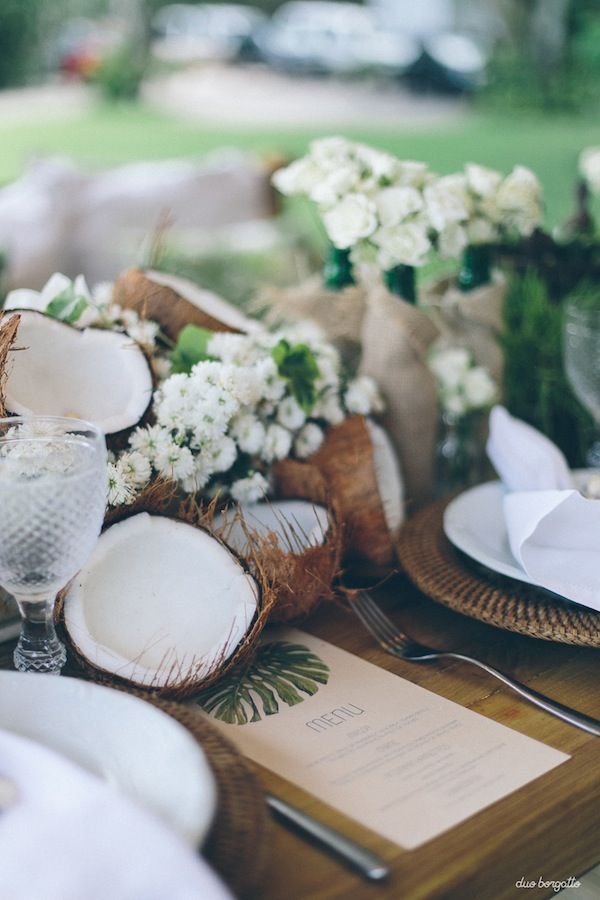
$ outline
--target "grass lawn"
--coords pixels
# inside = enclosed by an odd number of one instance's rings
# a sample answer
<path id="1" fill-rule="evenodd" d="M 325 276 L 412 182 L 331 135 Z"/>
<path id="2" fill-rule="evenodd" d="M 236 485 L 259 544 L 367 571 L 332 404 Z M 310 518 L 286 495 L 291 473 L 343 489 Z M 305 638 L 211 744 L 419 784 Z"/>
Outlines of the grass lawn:
<path id="1" fill-rule="evenodd" d="M 27 159 L 36 154 L 60 153 L 69 155 L 86 165 L 105 166 L 137 159 L 160 159 L 181 156 L 195 156 L 224 145 L 289 156 L 301 154 L 319 131 L 263 129 L 223 129 L 180 122 L 136 106 L 97 106 L 76 118 L 60 121 L 0 123 L 0 184 L 18 175 Z M 442 173 L 457 169 L 466 161 L 472 160 L 505 170 L 520 162 L 534 169 L 544 184 L 547 203 L 547 222 L 552 225 L 570 212 L 572 186 L 579 150 L 591 144 L 600 144 L 600 122 L 592 119 L 573 119 L 487 115 L 475 114 L 444 128 L 414 131 L 378 128 L 344 130 L 346 136 L 370 142 L 404 157 L 422 159 Z"/>

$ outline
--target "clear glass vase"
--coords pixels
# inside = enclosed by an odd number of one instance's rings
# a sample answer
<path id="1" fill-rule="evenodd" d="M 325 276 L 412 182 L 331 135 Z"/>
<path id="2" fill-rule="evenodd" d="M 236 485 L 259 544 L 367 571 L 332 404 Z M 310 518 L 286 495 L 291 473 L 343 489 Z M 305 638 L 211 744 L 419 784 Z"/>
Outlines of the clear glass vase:
<path id="1" fill-rule="evenodd" d="M 482 429 L 483 415 L 481 411 L 460 415 L 444 412 L 441 419 L 439 440 L 436 449 L 436 492 L 438 496 L 444 496 L 459 491 L 477 483 L 482 479 L 484 462 Z"/>

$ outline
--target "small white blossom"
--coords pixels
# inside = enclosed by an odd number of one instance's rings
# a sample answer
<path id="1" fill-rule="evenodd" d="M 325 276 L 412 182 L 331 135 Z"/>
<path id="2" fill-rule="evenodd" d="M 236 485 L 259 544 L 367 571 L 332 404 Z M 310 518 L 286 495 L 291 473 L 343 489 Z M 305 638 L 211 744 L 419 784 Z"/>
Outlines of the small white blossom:
<path id="1" fill-rule="evenodd" d="M 478 164 L 468 163 L 465 167 L 465 172 L 468 188 L 475 194 L 483 198 L 495 194 L 502 180 L 502 175 L 498 172 Z"/>
<path id="2" fill-rule="evenodd" d="M 277 424 L 271 424 L 266 430 L 264 444 L 262 450 L 262 458 L 267 462 L 272 462 L 276 460 L 280 460 L 288 456 L 292 443 L 292 435 L 287 429 Z"/>
<path id="3" fill-rule="evenodd" d="M 504 180 L 498 190 L 496 201 L 501 217 L 501 223 L 506 229 L 515 231 L 521 236 L 528 237 L 542 220 L 542 201 L 541 188 L 538 180 L 532 171 L 523 166 L 516 166 L 513 170 Z"/>
<path id="4" fill-rule="evenodd" d="M 262 474 L 257 472 L 245 478 L 236 480 L 231 486 L 230 492 L 233 499 L 240 503 L 253 503 L 259 501 L 267 494 L 269 486 L 268 482 Z"/>
<path id="5" fill-rule="evenodd" d="M 231 433 L 242 451 L 251 455 L 259 454 L 265 439 L 265 427 L 258 417 L 252 413 L 246 413 L 235 418 L 232 423 L 231 429 Z"/>
<path id="6" fill-rule="evenodd" d="M 139 427 L 134 431 L 129 440 L 130 447 L 135 450 L 146 456 L 153 462 L 157 455 L 170 443 L 170 437 L 167 431 L 158 425 L 153 426 Z"/>
<path id="7" fill-rule="evenodd" d="M 149 482 L 151 475 L 151 464 L 148 458 L 138 451 L 124 452 L 118 459 L 117 466 L 127 480 L 130 482 L 134 489 L 138 489 L 145 486 Z"/>
<path id="8" fill-rule="evenodd" d="M 381 226 L 387 227 L 399 225 L 402 221 L 423 209 L 424 203 L 422 193 L 412 186 L 392 186 L 383 189 L 376 194 L 374 198 Z"/>
<path id="9" fill-rule="evenodd" d="M 370 413 L 382 410 L 382 401 L 376 384 L 374 380 L 367 376 L 360 376 L 349 383 L 348 387 L 344 395 L 344 401 L 348 412 L 361 415 L 369 415 Z"/>
<path id="10" fill-rule="evenodd" d="M 422 224 L 408 222 L 392 228 L 380 228 L 373 237 L 373 241 L 379 248 L 378 259 L 382 270 L 389 270 L 401 264 L 410 266 L 419 267 L 425 263 L 427 254 L 431 248 L 431 243 L 427 235 L 426 229 Z"/>
<path id="11" fill-rule="evenodd" d="M 463 251 L 469 243 L 469 237 L 466 229 L 462 224 L 454 223 L 449 225 L 439 233 L 437 247 L 439 253 L 442 258 L 450 259 L 458 257 Z"/>
<path id="12" fill-rule="evenodd" d="M 294 442 L 294 451 L 296 456 L 301 459 L 307 458 L 317 451 L 321 445 L 324 439 L 324 432 L 319 426 L 312 422 L 308 422 L 301 430 L 298 434 Z"/>
<path id="13" fill-rule="evenodd" d="M 177 481 L 182 480 L 190 476 L 194 470 L 194 458 L 189 448 L 184 446 L 180 446 L 172 442 L 163 446 L 156 455 L 154 464 L 162 477 Z"/>
<path id="14" fill-rule="evenodd" d="M 127 327 L 127 332 L 130 337 L 138 343 L 144 346 L 150 347 L 154 345 L 155 341 L 160 329 L 158 323 L 151 320 L 141 319 L 137 322 Z"/>
<path id="15" fill-rule="evenodd" d="M 294 431 L 302 427 L 306 420 L 306 415 L 295 398 L 289 395 L 279 403 L 277 411 L 277 421 L 286 428 Z"/>
<path id="16" fill-rule="evenodd" d="M 107 497 L 108 505 L 113 506 L 128 505 L 132 503 L 135 498 L 135 489 L 123 473 L 116 465 L 109 463 L 107 467 L 107 480 L 108 486 Z"/>
<path id="17" fill-rule="evenodd" d="M 480 408 L 488 406 L 492 404 L 496 398 L 497 394 L 496 386 L 487 369 L 481 366 L 475 366 L 465 373 L 464 384 L 464 390 L 465 398 L 470 408 Z"/>
<path id="18" fill-rule="evenodd" d="M 442 231 L 450 225 L 466 221 L 469 216 L 469 200 L 466 188 L 466 179 L 460 174 L 442 176 L 424 188 L 424 196 L 427 215 L 434 228 L 438 231 Z"/>

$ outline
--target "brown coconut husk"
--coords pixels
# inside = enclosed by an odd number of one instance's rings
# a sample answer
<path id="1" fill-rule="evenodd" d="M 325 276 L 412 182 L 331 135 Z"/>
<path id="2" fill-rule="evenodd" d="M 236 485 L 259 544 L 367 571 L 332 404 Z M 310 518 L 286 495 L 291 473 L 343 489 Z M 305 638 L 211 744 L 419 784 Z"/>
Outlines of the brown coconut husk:
<path id="1" fill-rule="evenodd" d="M 56 617 L 70 651 L 70 656 L 92 680 L 109 685 L 133 687 L 143 694 L 181 700 L 194 695 L 209 687 L 237 666 L 252 657 L 257 647 L 258 640 L 276 601 L 276 594 L 260 558 L 251 553 L 248 562 L 233 552 L 211 528 L 216 504 L 204 508 L 192 497 L 181 503 L 177 503 L 177 489 L 172 483 L 158 480 L 151 483 L 131 505 L 114 508 L 107 513 L 104 529 L 142 512 L 162 516 L 184 522 L 207 532 L 237 558 L 244 569 L 253 576 L 259 588 L 258 611 L 250 628 L 232 655 L 227 659 L 219 660 L 209 673 L 204 673 L 202 660 L 183 669 L 174 666 L 168 675 L 166 684 L 162 686 L 152 685 L 144 686 L 97 667 L 85 656 L 70 635 L 65 625 L 64 612 L 64 600 L 68 588 L 60 593 L 56 606 Z"/>
<path id="2" fill-rule="evenodd" d="M 407 501 L 417 508 L 433 495 L 435 448 L 438 424 L 438 400 L 436 383 L 427 363 L 428 349 L 438 335 L 438 328 L 422 310 L 392 294 L 381 284 L 370 291 L 362 332 L 363 349 L 360 373 L 371 376 L 377 383 L 383 393 L 386 405 L 382 422 L 396 449 L 404 481 Z"/>
<path id="3" fill-rule="evenodd" d="M 277 596 L 269 616 L 269 622 L 287 622 L 304 618 L 314 611 L 320 602 L 333 599 L 335 593 L 333 584 L 339 574 L 342 548 L 342 532 L 333 510 L 327 509 L 330 525 L 322 545 L 306 547 L 302 539 L 307 536 L 300 532 L 297 524 L 281 518 L 286 546 L 282 547 L 275 532 L 260 533 L 245 520 L 243 513 L 238 507 L 236 515 L 215 532 L 226 544 L 236 521 L 240 522 L 246 536 L 248 552 L 243 553 L 252 572 L 255 559 L 259 559 L 263 570 L 269 578 Z"/>
<path id="4" fill-rule="evenodd" d="M 279 326 L 283 323 L 292 322 L 312 321 L 320 327 L 325 335 L 340 351 L 345 359 L 352 364 L 357 364 L 360 354 L 361 327 L 366 307 L 366 292 L 363 285 L 354 285 L 348 286 L 339 291 L 331 291 L 324 286 L 322 276 L 316 275 L 296 286 L 283 288 L 271 286 L 265 287 L 259 294 L 253 304 L 253 309 L 262 314 L 269 325 Z"/>
<path id="5" fill-rule="evenodd" d="M 503 329 L 503 309 L 507 288 L 507 280 L 501 272 L 494 271 L 491 282 L 467 292 L 460 291 L 453 278 L 445 278 L 432 282 L 424 288 L 421 295 L 424 307 L 439 329 L 440 335 L 453 345 L 465 347 L 471 351 L 478 365 L 486 367 L 497 384 L 502 384 L 504 358 L 500 341 Z"/>
<path id="6" fill-rule="evenodd" d="M 388 528 L 376 479 L 373 448 L 366 422 L 363 416 L 350 416 L 339 425 L 329 429 L 319 450 L 305 462 L 288 459 L 279 462 L 272 468 L 276 496 L 283 498 L 300 498 L 331 506 L 339 520 L 343 523 L 343 555 L 346 560 L 365 561 L 378 567 L 387 568 L 395 563 L 394 540 Z"/>
<path id="7" fill-rule="evenodd" d="M 17 333 L 21 317 L 17 314 L 11 314 L 10 316 L 0 313 L 0 417 L 7 416 L 7 410 L 5 404 L 5 383 L 7 376 L 7 370 L 8 356 L 13 346 Z"/>
<path id="8" fill-rule="evenodd" d="M 158 322 L 169 339 L 176 341 L 180 332 L 186 325 L 193 324 L 213 331 L 243 333 L 254 329 L 256 324 L 246 318 L 240 311 L 212 292 L 200 288 L 190 281 L 150 270 L 129 269 L 117 277 L 113 287 L 113 301 L 122 307 L 134 310 L 141 316 Z M 197 298 L 198 306 L 186 298 L 193 294 Z"/>

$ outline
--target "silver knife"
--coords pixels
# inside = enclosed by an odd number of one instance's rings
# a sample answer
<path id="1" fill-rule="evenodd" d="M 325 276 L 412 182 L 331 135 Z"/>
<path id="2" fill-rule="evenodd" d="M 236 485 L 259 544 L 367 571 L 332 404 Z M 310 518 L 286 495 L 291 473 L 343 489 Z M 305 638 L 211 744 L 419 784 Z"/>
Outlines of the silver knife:
<path id="1" fill-rule="evenodd" d="M 275 796 L 267 793 L 266 800 L 268 805 L 276 817 L 314 839 L 319 845 L 338 857 L 368 880 L 375 881 L 381 881 L 389 875 L 389 868 L 381 858 L 364 847 L 294 806 Z"/>

